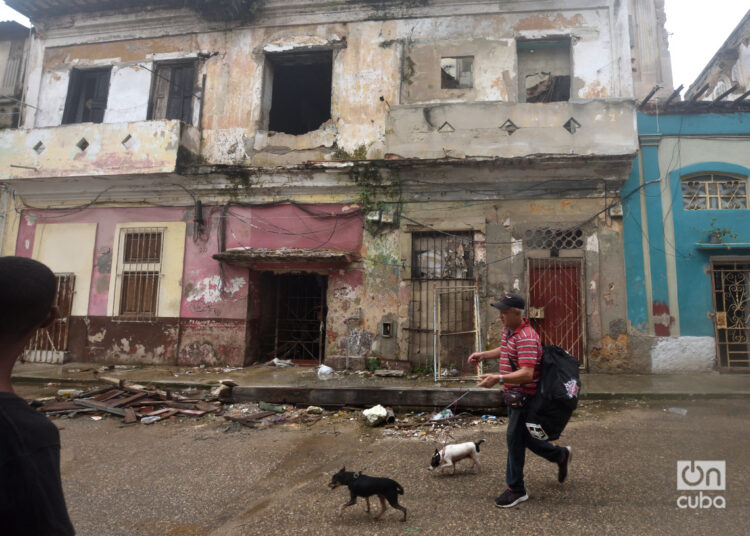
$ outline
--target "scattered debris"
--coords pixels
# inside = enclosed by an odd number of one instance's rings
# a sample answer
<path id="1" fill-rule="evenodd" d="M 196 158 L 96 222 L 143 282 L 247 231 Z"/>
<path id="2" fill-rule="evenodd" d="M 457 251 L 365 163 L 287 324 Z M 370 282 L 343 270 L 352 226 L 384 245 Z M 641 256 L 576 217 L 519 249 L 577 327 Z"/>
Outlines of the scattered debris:
<path id="1" fill-rule="evenodd" d="M 684 408 L 680 408 L 672 407 L 668 409 L 668 411 L 679 415 L 685 416 L 688 412 L 688 410 Z"/>
<path id="2" fill-rule="evenodd" d="M 280 367 L 290 367 L 297 366 L 290 360 L 284 360 L 277 358 L 273 358 L 272 360 L 268 362 L 268 365 Z"/>
<path id="3" fill-rule="evenodd" d="M 266 403 L 262 401 L 258 403 L 259 408 L 263 410 L 277 413 L 281 413 L 285 412 L 285 408 L 283 406 Z"/>
<path id="4" fill-rule="evenodd" d="M 208 414 L 218 414 L 222 412 L 222 406 L 216 403 L 217 395 L 206 395 L 195 391 L 188 396 L 152 387 L 147 387 L 116 378 L 99 377 L 110 385 L 84 391 L 73 389 L 62 389 L 58 391 L 58 399 L 73 398 L 70 400 L 46 399 L 38 410 L 48 415 L 59 415 L 73 417 L 80 413 L 93 413 L 92 420 L 100 420 L 103 414 L 111 414 L 123 418 L 125 424 L 131 424 L 140 421 L 145 424 L 166 419 L 175 415 L 188 416 L 200 416 Z M 231 386 L 222 385 L 221 387 L 231 390 Z M 148 417 L 160 417 L 155 420 Z"/>
<path id="5" fill-rule="evenodd" d="M 453 412 L 449 409 L 446 409 L 434 414 L 431 419 L 431 421 L 438 421 L 452 418 L 454 416 Z"/>
<path id="6" fill-rule="evenodd" d="M 386 408 L 379 404 L 375 406 L 362 412 L 366 422 L 370 426 L 377 426 L 385 423 L 387 416 L 387 412 Z"/>
<path id="7" fill-rule="evenodd" d="M 318 406 L 310 406 L 306 409 L 306 413 L 311 414 L 323 414 L 324 409 Z"/>
<path id="8" fill-rule="evenodd" d="M 380 377 L 403 377 L 407 374 L 402 370 L 396 370 L 378 369 L 374 371 L 374 375 Z"/>
<path id="9" fill-rule="evenodd" d="M 318 378 L 322 380 L 329 380 L 333 377 L 334 371 L 332 368 L 326 365 L 321 365 L 317 371 Z"/>

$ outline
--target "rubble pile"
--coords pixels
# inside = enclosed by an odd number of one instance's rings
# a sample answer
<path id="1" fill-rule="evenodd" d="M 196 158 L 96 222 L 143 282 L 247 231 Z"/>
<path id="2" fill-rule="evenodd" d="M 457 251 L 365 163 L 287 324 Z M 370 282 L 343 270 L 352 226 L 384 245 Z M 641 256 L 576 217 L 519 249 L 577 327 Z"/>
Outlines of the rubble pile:
<path id="1" fill-rule="evenodd" d="M 175 416 L 200 417 L 209 414 L 220 414 L 223 410 L 217 393 L 199 393 L 187 395 L 145 386 L 119 379 L 102 377 L 101 380 L 109 384 L 86 391 L 67 389 L 59 390 L 57 398 L 38 401 L 39 410 L 49 416 L 60 415 L 72 417 L 82 414 L 89 414 L 95 419 L 107 414 L 115 415 L 122 418 L 125 425 L 139 422 L 147 424 Z"/>

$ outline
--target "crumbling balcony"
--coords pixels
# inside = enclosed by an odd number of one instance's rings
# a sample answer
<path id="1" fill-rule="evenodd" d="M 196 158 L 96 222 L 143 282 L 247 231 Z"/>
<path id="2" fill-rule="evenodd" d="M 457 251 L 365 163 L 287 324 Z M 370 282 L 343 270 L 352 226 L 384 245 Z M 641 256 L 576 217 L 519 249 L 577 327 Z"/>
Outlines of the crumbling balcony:
<path id="1" fill-rule="evenodd" d="M 633 101 L 619 100 L 591 100 L 592 101 L 533 103 L 481 102 L 393 106 L 390 111 L 386 137 L 386 152 L 394 158 L 442 159 L 447 158 L 510 158 L 540 155 L 590 156 L 608 156 L 633 155 L 638 148 Z"/>
<path id="2" fill-rule="evenodd" d="M 181 166 L 190 162 L 200 151 L 200 130 L 176 120 L 157 120 L 125 123 L 81 123 L 48 128 L 0 130 L 0 177 L 13 180 L 70 177 L 104 177 L 109 176 L 165 174 L 177 172 Z"/>

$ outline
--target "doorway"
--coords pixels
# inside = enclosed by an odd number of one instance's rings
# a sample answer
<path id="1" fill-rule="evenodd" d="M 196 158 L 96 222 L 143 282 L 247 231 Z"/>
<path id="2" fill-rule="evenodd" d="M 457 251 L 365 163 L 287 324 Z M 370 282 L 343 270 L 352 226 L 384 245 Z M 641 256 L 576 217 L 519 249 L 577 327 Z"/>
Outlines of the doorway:
<path id="1" fill-rule="evenodd" d="M 321 364 L 325 355 L 325 341 L 327 308 L 326 304 L 327 276 L 309 273 L 297 274 L 278 274 L 270 272 L 262 272 L 259 278 L 258 293 L 258 337 L 260 360 L 267 361 L 275 358 L 294 361 L 304 364 Z"/>
<path id="2" fill-rule="evenodd" d="M 750 370 L 750 259 L 746 258 L 714 260 L 711 264 L 711 270 L 713 286 L 714 308 L 715 313 L 714 318 L 718 365 L 720 369 L 746 372 Z"/>
<path id="3" fill-rule="evenodd" d="M 540 335 L 543 344 L 552 344 L 561 347 L 578 359 L 581 366 L 585 366 L 584 310 L 582 288 L 582 259 L 547 258 L 537 259 L 528 259 L 529 292 L 527 313 L 532 326 Z"/>

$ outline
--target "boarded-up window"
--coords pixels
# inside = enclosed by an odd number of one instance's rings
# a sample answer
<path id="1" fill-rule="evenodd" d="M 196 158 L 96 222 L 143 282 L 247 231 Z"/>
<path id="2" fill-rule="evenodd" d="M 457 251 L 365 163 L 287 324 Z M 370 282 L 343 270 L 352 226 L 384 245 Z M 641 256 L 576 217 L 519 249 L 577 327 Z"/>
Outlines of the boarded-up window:
<path id="1" fill-rule="evenodd" d="M 111 68 L 102 69 L 89 69 L 85 70 L 73 69 L 70 74 L 70 79 L 65 110 L 63 116 L 63 124 L 70 124 L 87 122 L 102 123 L 107 106 Z"/>
<path id="2" fill-rule="evenodd" d="M 525 40 L 517 42 L 519 88 L 519 102 L 537 103 L 569 101 L 571 92 L 571 80 L 570 39 L 560 39 L 558 40 Z"/>
<path id="3" fill-rule="evenodd" d="M 465 57 L 447 57 L 441 58 L 441 89 L 467 89 L 473 87 L 473 56 Z"/>
<path id="4" fill-rule="evenodd" d="M 157 313 L 163 242 L 163 229 L 155 228 L 121 229 L 120 245 L 121 243 L 119 306 L 118 314 L 121 318 L 135 320 L 148 320 L 156 317 Z"/>
<path id="5" fill-rule="evenodd" d="M 156 64 L 149 119 L 175 119 L 180 120 L 188 124 L 192 124 L 194 90 L 196 71 L 195 61 L 174 63 Z"/>

